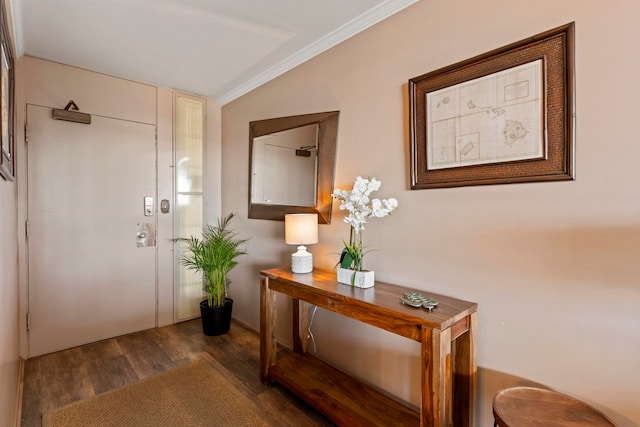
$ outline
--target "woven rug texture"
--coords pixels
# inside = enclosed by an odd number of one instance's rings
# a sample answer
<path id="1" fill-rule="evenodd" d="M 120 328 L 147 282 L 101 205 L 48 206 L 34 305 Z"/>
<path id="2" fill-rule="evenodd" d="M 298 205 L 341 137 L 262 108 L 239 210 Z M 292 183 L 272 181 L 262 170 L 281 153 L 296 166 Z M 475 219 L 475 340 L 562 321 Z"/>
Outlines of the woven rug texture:
<path id="1" fill-rule="evenodd" d="M 134 426 L 138 427 L 173 426 L 187 427 L 192 426 L 243 426 L 252 427 L 269 425 L 259 414 L 256 407 L 251 400 L 227 382 L 223 375 L 203 362 L 197 361 L 173 369 L 112 391 L 47 412 L 43 414 L 42 427 L 115 427 Z"/>

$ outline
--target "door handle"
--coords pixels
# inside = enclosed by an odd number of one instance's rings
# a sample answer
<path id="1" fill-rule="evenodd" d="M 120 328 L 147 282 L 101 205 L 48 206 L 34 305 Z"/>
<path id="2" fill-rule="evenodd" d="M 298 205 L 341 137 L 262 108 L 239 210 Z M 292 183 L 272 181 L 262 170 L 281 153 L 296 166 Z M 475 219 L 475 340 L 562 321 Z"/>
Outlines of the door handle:
<path id="1" fill-rule="evenodd" d="M 154 224 L 150 223 L 138 223 L 136 226 L 136 247 L 148 247 L 156 245 L 154 228 Z"/>

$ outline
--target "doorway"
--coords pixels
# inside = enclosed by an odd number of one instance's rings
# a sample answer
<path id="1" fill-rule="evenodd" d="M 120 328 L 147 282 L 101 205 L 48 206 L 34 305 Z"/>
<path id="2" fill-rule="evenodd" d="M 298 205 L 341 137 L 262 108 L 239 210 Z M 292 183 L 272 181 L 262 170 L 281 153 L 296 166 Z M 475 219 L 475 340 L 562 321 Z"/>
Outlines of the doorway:
<path id="1" fill-rule="evenodd" d="M 51 108 L 33 105 L 27 105 L 27 136 L 28 300 L 29 356 L 32 357 L 156 326 L 157 308 L 156 247 L 154 241 L 157 223 L 156 200 L 156 129 L 153 125 L 93 115 L 90 125 L 51 119 Z"/>

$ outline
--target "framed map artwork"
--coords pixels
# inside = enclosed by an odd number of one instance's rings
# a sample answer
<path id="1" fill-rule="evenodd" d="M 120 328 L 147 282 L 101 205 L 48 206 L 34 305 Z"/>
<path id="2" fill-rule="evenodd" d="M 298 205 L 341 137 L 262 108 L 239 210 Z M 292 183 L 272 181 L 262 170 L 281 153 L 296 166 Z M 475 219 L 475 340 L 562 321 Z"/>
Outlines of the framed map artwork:
<path id="1" fill-rule="evenodd" d="M 411 189 L 417 189 L 540 181 L 574 180 L 574 79 L 573 75 L 574 23 L 564 26 L 479 56 L 409 80 L 411 152 Z"/>

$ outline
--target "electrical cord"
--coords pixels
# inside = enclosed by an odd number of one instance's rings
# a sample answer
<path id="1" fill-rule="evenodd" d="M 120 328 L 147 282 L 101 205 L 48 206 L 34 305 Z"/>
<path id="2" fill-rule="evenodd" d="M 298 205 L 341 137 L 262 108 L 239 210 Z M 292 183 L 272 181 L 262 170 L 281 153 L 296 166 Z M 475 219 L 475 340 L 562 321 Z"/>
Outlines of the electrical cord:
<path id="1" fill-rule="evenodd" d="M 308 332 L 307 339 L 311 339 L 312 344 L 313 346 L 313 350 L 312 354 L 314 354 L 315 356 L 316 350 L 316 344 L 314 336 L 311 330 L 312 325 L 314 320 L 317 308 L 317 306 L 313 306 L 313 309 L 311 314 L 311 318 L 308 324 L 307 331 Z"/>

